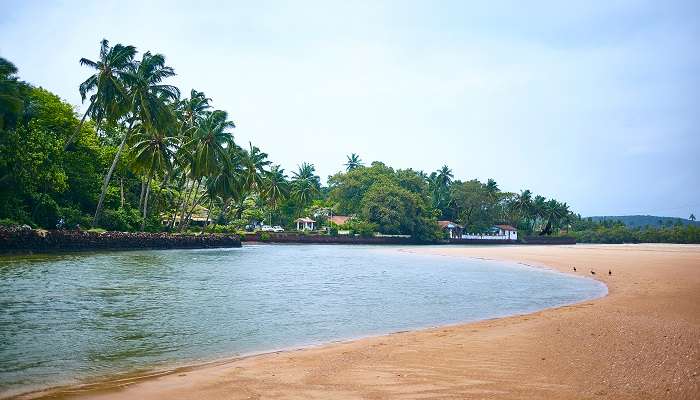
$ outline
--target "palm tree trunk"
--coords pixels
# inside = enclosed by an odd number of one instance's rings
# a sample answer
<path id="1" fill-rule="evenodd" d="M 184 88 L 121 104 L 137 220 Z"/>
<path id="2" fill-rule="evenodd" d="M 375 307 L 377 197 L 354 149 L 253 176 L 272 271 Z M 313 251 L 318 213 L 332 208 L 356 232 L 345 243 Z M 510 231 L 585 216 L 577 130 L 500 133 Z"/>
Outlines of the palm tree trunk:
<path id="1" fill-rule="evenodd" d="M 141 189 L 140 193 L 138 209 L 140 213 L 143 209 L 143 202 L 146 189 L 146 185 L 144 180 L 142 178 L 141 181 Z"/>
<path id="2" fill-rule="evenodd" d="M 194 198 L 193 196 L 192 206 L 190 210 L 187 214 L 185 218 L 185 228 L 188 228 L 192 216 L 195 209 L 197 205 L 199 205 L 201 200 L 204 196 L 197 197 L 201 183 L 202 178 L 200 178 L 197 182 L 197 186 L 194 192 Z"/>
<path id="3" fill-rule="evenodd" d="M 147 207 L 148 199 L 150 191 L 150 184 L 153 173 L 149 173 L 149 176 L 147 181 L 145 195 L 143 205 L 143 216 L 141 226 L 141 231 L 144 231 L 147 214 Z"/>
<path id="4" fill-rule="evenodd" d="M 78 126 L 72 135 L 66 142 L 63 149 L 65 152 L 69 146 L 75 141 L 81 129 L 88 114 L 92 108 L 93 107 L 93 103 L 92 102 L 84 114 Z"/>
<path id="5" fill-rule="evenodd" d="M 124 198 L 124 189 L 123 178 L 120 178 L 120 200 L 121 200 L 120 204 L 120 208 L 123 208 L 125 199 Z"/>
<path id="6" fill-rule="evenodd" d="M 211 214 L 211 210 L 213 206 L 213 199 L 210 199 L 209 209 L 208 210 L 206 219 L 201 231 L 203 234 L 206 228 L 209 223 L 210 216 Z"/>
<path id="7" fill-rule="evenodd" d="M 104 179 L 100 197 L 98 203 L 94 217 L 92 225 L 96 227 L 99 221 L 100 214 L 111 177 L 115 169 L 128 137 L 130 133 L 133 121 L 131 122 L 128 130 L 119 146 L 109 170 Z"/>
<path id="8" fill-rule="evenodd" d="M 193 182 L 182 204 L 180 216 L 180 222 L 178 227 L 178 231 L 181 232 L 183 228 L 185 220 L 186 212 L 189 201 L 195 186 L 194 182 Z"/>

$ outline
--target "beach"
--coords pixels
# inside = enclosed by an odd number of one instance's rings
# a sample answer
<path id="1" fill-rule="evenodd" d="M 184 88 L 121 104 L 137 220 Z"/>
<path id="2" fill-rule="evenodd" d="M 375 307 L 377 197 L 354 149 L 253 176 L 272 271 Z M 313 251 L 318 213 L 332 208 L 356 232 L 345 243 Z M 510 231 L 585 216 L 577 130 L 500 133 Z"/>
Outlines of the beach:
<path id="1" fill-rule="evenodd" d="M 447 263 L 453 257 L 473 257 L 518 262 L 538 268 L 548 268 L 600 280 L 609 287 L 607 297 L 525 315 L 334 343 L 303 349 L 278 352 L 174 370 L 170 373 L 147 377 L 136 377 L 33 395 L 57 399 L 338 399 L 405 399 L 486 398 L 513 399 L 536 398 L 559 399 L 695 399 L 700 397 L 700 245 L 618 245 L 514 246 L 406 247 L 398 251 L 442 255 Z"/>

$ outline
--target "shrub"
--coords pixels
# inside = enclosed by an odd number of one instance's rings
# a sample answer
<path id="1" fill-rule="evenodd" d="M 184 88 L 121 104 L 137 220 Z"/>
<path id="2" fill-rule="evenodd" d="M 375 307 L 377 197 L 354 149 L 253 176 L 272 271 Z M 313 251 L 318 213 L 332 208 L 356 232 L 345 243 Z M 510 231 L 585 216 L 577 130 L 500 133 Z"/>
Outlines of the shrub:
<path id="1" fill-rule="evenodd" d="M 0 226 L 6 226 L 10 227 L 22 225 L 19 222 L 12 219 L 6 218 L 2 219 L 0 219 Z"/>
<path id="2" fill-rule="evenodd" d="M 271 236 L 270 233 L 266 232 L 263 232 L 259 234 L 259 237 L 262 242 L 267 242 L 271 240 Z"/>
<path id="3" fill-rule="evenodd" d="M 350 230 L 352 234 L 358 234 L 363 237 L 373 237 L 377 228 L 376 224 L 360 220 L 354 220 L 354 219 L 345 223 L 343 226 L 346 230 Z"/>
<path id="4" fill-rule="evenodd" d="M 120 208 L 116 210 L 110 209 L 103 210 L 103 214 L 100 220 L 100 227 L 104 228 L 110 231 L 134 231 L 139 229 L 141 218 L 138 214 L 138 210 L 128 207 Z"/>
<path id="5" fill-rule="evenodd" d="M 33 213 L 33 219 L 39 226 L 52 229 L 55 228 L 60 217 L 59 212 L 59 208 L 54 199 L 46 195 L 38 195 L 33 198 L 34 203 L 33 207 L 35 211 Z"/>

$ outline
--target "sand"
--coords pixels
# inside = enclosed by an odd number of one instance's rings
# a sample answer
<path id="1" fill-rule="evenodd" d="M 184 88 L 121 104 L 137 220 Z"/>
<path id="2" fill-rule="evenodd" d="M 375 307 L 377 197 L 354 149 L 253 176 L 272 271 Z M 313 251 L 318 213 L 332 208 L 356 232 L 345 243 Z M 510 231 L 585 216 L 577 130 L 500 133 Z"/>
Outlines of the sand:
<path id="1" fill-rule="evenodd" d="M 51 398 L 100 399 L 461 399 L 469 398 L 524 399 L 700 399 L 700 246 L 670 245 L 577 245 L 573 246 L 411 247 L 401 251 L 434 253 L 448 257 L 479 257 L 517 261 L 567 272 L 592 277 L 589 270 L 595 270 L 595 277 L 608 285 L 609 294 L 604 298 L 526 315 L 356 340 L 300 350 L 268 354 L 197 367 L 181 369 L 161 376 L 104 383 L 86 388 L 74 388 L 47 394 Z"/>

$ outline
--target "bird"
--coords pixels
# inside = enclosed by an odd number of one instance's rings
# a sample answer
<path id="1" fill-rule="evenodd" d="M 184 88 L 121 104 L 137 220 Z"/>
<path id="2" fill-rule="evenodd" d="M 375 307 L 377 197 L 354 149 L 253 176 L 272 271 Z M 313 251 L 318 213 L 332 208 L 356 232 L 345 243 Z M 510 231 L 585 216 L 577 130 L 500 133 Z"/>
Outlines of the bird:
<path id="1" fill-rule="evenodd" d="M 575 266 L 573 268 L 574 273 L 575 272 L 577 271 L 577 270 Z"/>
<path id="2" fill-rule="evenodd" d="M 610 269 L 609 271 L 609 275 L 611 276 L 612 275 L 612 271 Z"/>
<path id="3" fill-rule="evenodd" d="M 593 275 L 595 275 L 595 271 L 591 270 L 590 273 Z"/>

